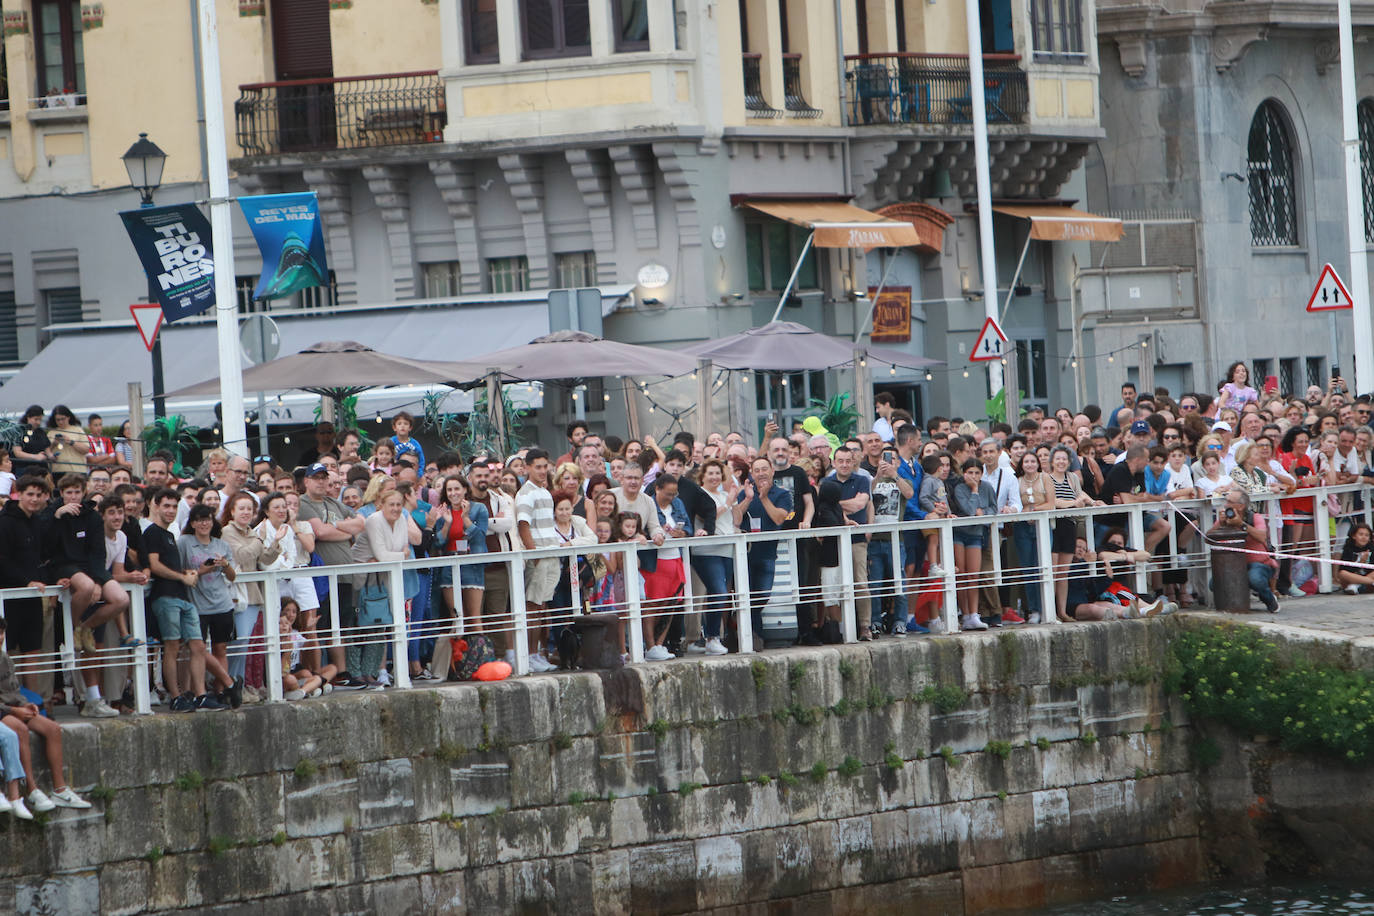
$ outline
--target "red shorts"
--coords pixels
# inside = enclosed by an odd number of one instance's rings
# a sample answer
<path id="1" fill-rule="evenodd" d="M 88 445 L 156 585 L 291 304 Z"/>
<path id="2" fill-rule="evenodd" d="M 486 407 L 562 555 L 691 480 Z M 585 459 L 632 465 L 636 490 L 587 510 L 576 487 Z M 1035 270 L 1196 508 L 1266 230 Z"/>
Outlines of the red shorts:
<path id="1" fill-rule="evenodd" d="M 671 598 L 678 594 L 683 587 L 685 581 L 683 564 L 680 557 L 672 559 L 658 558 L 655 571 L 641 573 L 644 587 L 644 596 L 646 600 L 661 600 Z"/>

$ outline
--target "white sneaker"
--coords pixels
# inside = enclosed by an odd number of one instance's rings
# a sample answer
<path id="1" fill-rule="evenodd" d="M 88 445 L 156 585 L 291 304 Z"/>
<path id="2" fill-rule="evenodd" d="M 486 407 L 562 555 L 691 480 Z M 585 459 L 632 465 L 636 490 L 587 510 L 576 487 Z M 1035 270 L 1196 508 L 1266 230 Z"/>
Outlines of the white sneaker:
<path id="1" fill-rule="evenodd" d="M 645 652 L 645 659 L 649 661 L 662 661 L 671 659 L 673 656 L 663 645 L 655 645 Z"/>
<path id="2" fill-rule="evenodd" d="M 1042 621 L 1042 616 L 1039 612 L 1034 612 L 1029 615 L 1028 620 L 1029 624 L 1040 624 Z"/>
<path id="3" fill-rule="evenodd" d="M 529 656 L 528 659 L 529 669 L 531 673 L 543 673 L 552 669 L 551 664 L 541 655 L 536 653 Z"/>
<path id="4" fill-rule="evenodd" d="M 1355 595 L 1359 594 L 1359 586 L 1355 584 L 1351 584 L 1344 587 L 1346 588 L 1344 590 L 1347 594 Z"/>
<path id="5" fill-rule="evenodd" d="M 504 656 L 506 663 L 514 667 L 516 659 L 516 652 L 512 649 L 510 650 L 506 650 Z"/>
<path id="6" fill-rule="evenodd" d="M 1299 587 L 1291 584 L 1287 592 L 1289 597 L 1298 598 L 1306 597 L 1306 593 Z"/>
<path id="7" fill-rule="evenodd" d="M 1139 606 L 1139 616 L 1144 617 L 1152 617 L 1161 614 L 1166 603 L 1162 598 L 1149 603 L 1142 602 Z"/>
<path id="8" fill-rule="evenodd" d="M 54 791 L 50 799 L 58 806 L 61 807 L 79 809 L 88 809 L 92 807 L 90 803 L 79 796 L 68 786 L 59 791 Z"/>
<path id="9" fill-rule="evenodd" d="M 27 797 L 27 803 L 33 812 L 42 813 L 48 812 L 54 810 L 57 806 L 48 796 L 39 789 L 34 789 Z"/>
<path id="10" fill-rule="evenodd" d="M 932 617 L 927 624 L 927 628 L 931 634 L 943 634 L 947 632 L 946 625 L 943 615 Z"/>
<path id="11" fill-rule="evenodd" d="M 34 816 L 26 806 L 23 799 L 19 798 L 9 802 L 11 813 L 16 817 L 22 820 L 34 821 Z"/>
<path id="12" fill-rule="evenodd" d="M 303 700 L 307 694 L 301 689 L 297 688 L 283 694 L 283 699 L 287 701 L 296 701 Z"/>
<path id="13" fill-rule="evenodd" d="M 393 684 L 392 678 L 387 670 L 383 669 L 377 673 L 377 681 L 384 687 L 391 687 Z"/>
<path id="14" fill-rule="evenodd" d="M 939 563 L 931 563 L 929 566 L 928 577 L 943 578 L 947 573 Z"/>
<path id="15" fill-rule="evenodd" d="M 710 653 L 707 643 L 704 637 L 694 642 L 689 644 L 686 649 L 686 653 L 690 655 L 711 654 L 722 654 L 720 653 Z"/>
<path id="16" fill-rule="evenodd" d="M 119 717 L 119 712 L 109 706 L 103 698 L 100 699 L 88 700 L 83 703 L 80 710 L 81 717 L 96 718 L 104 718 Z"/>
<path id="17" fill-rule="evenodd" d="M 704 654 L 716 656 L 728 654 L 728 650 L 724 647 L 719 638 L 712 638 L 705 641 Z"/>
<path id="18" fill-rule="evenodd" d="M 978 614 L 974 613 L 965 616 L 963 622 L 962 629 L 966 631 L 984 631 L 989 628 L 987 624 L 983 622 Z"/>
<path id="19" fill-rule="evenodd" d="M 907 633 L 906 625 L 902 622 L 898 621 L 894 625 L 892 636 L 897 637 L 905 637 Z"/>
<path id="20" fill-rule="evenodd" d="M 2 794 L 0 794 L 0 814 L 8 813 L 12 812 L 12 803 Z"/>

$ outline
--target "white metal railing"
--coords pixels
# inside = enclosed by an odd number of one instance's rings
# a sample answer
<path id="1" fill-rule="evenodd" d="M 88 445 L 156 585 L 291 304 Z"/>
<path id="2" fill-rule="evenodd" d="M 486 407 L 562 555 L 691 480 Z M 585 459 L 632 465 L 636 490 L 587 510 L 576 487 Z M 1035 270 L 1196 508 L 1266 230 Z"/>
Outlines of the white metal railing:
<path id="1" fill-rule="evenodd" d="M 638 551 L 655 548 L 639 542 L 554 547 L 507 552 L 239 573 L 236 582 L 259 582 L 263 588 L 263 636 L 245 640 L 237 654 L 265 653 L 265 678 L 270 702 L 282 700 L 282 642 L 274 610 L 279 608 L 282 579 L 327 577 L 331 625 L 328 634 L 317 634 L 322 654 L 330 648 L 386 642 L 391 647 L 396 687 L 409 688 L 408 644 L 411 639 L 448 638 L 465 625 L 460 599 L 455 601 L 455 617 L 435 617 L 412 625 L 406 615 L 403 572 L 451 568 L 455 591 L 461 592 L 459 569 L 470 564 L 506 566 L 509 573 L 509 611 L 482 619 L 481 633 L 510 633 L 515 656 L 514 673 L 529 673 L 528 635 L 532 626 L 525 602 L 524 564 L 531 559 L 621 554 L 627 600 L 612 609 L 624 615 L 631 663 L 644 661 L 643 621 L 682 613 L 698 599 L 714 599 L 736 613 L 739 652 L 754 652 L 751 602 L 765 604 L 771 594 L 751 590 L 747 554 L 750 544 L 767 541 L 792 544 L 807 538 L 834 536 L 846 539 L 858 532 L 869 535 L 870 549 L 891 549 L 893 573 L 885 588 L 868 588 L 868 600 L 880 605 L 882 597 L 913 594 L 936 578 L 903 575 L 900 536 L 907 531 L 938 532 L 944 574 L 938 579 L 944 622 L 948 633 L 958 629 L 957 592 L 962 589 L 1014 585 L 1040 588 L 1044 623 L 1057 623 L 1050 524 L 1063 517 L 1082 519 L 1090 551 L 1097 547 L 1093 520 L 1104 515 L 1127 515 L 1128 543 L 1138 550 L 1144 541 L 1144 513 L 1163 515 L 1171 521 L 1166 558 L 1175 569 L 1198 570 L 1208 565 L 1206 541 L 1194 531 L 1194 550 L 1179 558 L 1177 548 L 1185 511 L 1197 513 L 1196 527 L 1205 533 L 1214 522 L 1218 498 L 1017 512 L 1005 515 L 871 524 L 862 526 L 705 536 L 666 540 L 664 548 L 681 548 L 686 581 L 683 597 L 664 607 L 647 607 L 639 574 Z M 1343 517 L 1374 523 L 1374 487 L 1359 483 L 1251 497 L 1267 518 L 1273 548 L 1310 554 L 1317 562 L 1320 592 L 1331 591 L 1333 550 L 1327 494 L 1363 493 L 1363 507 Z M 156 647 L 147 645 L 144 586 L 124 585 L 130 596 L 130 634 L 140 642 L 137 647 L 100 650 L 94 659 L 82 659 L 79 670 L 131 667 L 135 707 L 138 714 L 151 712 L 148 670 Z M 385 574 L 392 618 L 385 638 L 374 638 L 370 627 L 343 628 L 338 609 L 339 579 Z M 53 653 L 31 653 L 14 658 L 19 675 L 65 671 L 81 690 L 68 592 L 64 589 L 0 588 L 0 617 L 8 600 L 55 595 L 61 603 L 64 641 Z M 721 545 L 731 548 L 736 583 L 729 595 L 692 595 L 690 551 Z M 955 528 L 988 525 L 994 567 L 975 574 L 959 574 L 952 560 Z M 1279 500 L 1313 497 L 1315 538 L 1308 542 L 1284 545 L 1278 538 Z M 999 556 L 1003 525 L 1030 522 L 1036 529 L 1035 563 L 1005 570 Z M 845 642 L 857 640 L 853 551 L 838 550 L 842 587 L 842 631 Z M 582 611 L 575 593 L 570 607 L 546 608 L 537 626 L 555 627 L 569 622 Z M 799 585 L 794 574 L 793 595 L 796 601 L 818 601 L 819 589 Z M 1136 565 L 1137 591 L 1145 591 L 1151 559 Z"/>

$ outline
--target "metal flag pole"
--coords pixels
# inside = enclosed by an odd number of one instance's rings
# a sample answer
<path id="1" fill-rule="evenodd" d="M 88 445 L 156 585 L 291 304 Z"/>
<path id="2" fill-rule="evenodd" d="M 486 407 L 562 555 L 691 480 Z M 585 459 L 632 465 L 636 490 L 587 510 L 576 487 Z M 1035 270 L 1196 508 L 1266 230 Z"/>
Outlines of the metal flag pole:
<path id="1" fill-rule="evenodd" d="M 249 456 L 243 398 L 243 384 L 238 342 L 237 307 L 225 129 L 215 0 L 199 0 L 199 33 L 202 50 L 201 69 L 208 167 L 209 203 L 215 277 L 216 325 L 221 386 L 221 420 L 225 447 L 232 453 L 245 457 Z"/>
<path id="2" fill-rule="evenodd" d="M 981 263 L 985 317 L 996 320 L 998 315 L 997 298 L 997 273 L 994 248 L 986 110 L 986 87 L 983 68 L 980 9 L 978 0 L 965 0 L 969 51 L 969 81 L 974 140 Z M 1002 366 L 998 360 L 988 361 L 989 382 L 992 395 L 1003 387 Z"/>
<path id="3" fill-rule="evenodd" d="M 1352 313 L 1354 337 L 1355 391 L 1359 393 L 1374 392 L 1374 330 L 1371 326 L 1370 299 L 1364 221 L 1364 203 L 1356 109 L 1358 100 L 1355 81 L 1351 5 L 1350 0 L 1338 0 L 1339 47 L 1341 78 L 1344 162 L 1346 187 L 1346 217 L 1350 270 L 1349 292 L 1352 299 Z"/>

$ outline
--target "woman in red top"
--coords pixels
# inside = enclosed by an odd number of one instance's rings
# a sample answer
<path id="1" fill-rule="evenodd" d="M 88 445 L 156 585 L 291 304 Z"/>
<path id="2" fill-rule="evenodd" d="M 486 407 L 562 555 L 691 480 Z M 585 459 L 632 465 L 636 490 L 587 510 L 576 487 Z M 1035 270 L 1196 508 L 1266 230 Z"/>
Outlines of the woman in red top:
<path id="1" fill-rule="evenodd" d="M 1309 495 L 1281 500 L 1280 505 L 1284 520 L 1283 533 L 1284 553 L 1303 552 L 1313 543 L 1315 531 L 1313 498 Z M 1315 468 L 1309 454 L 1310 434 L 1306 427 L 1294 426 L 1288 430 L 1283 439 L 1278 457 L 1284 469 L 1292 474 L 1299 489 L 1321 486 L 1321 479 L 1315 472 Z M 1304 594 L 1291 584 L 1291 559 L 1285 558 L 1280 561 L 1277 587 L 1280 592 L 1292 596 Z"/>

